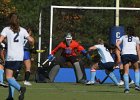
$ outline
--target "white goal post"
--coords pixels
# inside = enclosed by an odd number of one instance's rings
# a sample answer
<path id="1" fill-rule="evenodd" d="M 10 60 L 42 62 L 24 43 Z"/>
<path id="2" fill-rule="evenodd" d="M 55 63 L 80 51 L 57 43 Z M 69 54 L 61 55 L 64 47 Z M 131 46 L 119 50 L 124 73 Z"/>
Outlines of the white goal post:
<path id="1" fill-rule="evenodd" d="M 89 9 L 94 10 L 92 9 L 99 10 L 112 10 L 116 11 L 115 19 L 116 17 L 115 22 L 116 22 L 114 26 L 119 26 L 119 11 L 122 10 L 130 10 L 128 11 L 132 10 L 130 11 L 136 10 L 140 10 L 140 8 L 136 8 L 126 7 L 119 7 L 119 0 L 116 0 L 116 7 L 92 7 L 78 6 L 57 6 L 51 5 L 50 18 L 50 36 L 49 51 L 49 55 L 51 53 L 52 49 L 52 38 L 53 24 L 53 13 L 54 9 L 84 9 L 91 10 Z M 41 42 L 41 13 L 40 11 L 40 15 L 39 28 L 39 42 Z M 40 62 L 40 56 L 41 56 L 39 52 L 38 54 L 38 62 Z M 41 49 L 41 43 L 39 43 L 39 49 Z M 40 66 L 40 64 L 37 65 Z"/>

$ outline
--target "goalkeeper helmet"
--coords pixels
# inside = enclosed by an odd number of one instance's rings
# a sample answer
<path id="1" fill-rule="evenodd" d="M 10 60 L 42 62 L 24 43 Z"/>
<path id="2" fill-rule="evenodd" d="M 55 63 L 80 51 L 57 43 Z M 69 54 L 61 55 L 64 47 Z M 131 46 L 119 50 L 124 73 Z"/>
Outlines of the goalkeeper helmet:
<path id="1" fill-rule="evenodd" d="M 67 46 L 69 46 L 72 40 L 72 38 L 71 33 L 68 33 L 65 38 Z"/>

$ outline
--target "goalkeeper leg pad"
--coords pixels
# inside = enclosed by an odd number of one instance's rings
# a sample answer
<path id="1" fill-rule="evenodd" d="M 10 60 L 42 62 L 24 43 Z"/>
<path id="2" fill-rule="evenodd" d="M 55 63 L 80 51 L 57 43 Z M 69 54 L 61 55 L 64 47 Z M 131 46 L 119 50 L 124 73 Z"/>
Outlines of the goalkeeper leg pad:
<path id="1" fill-rule="evenodd" d="M 78 82 L 86 77 L 84 73 L 83 67 L 82 69 L 79 62 L 76 62 L 72 65 L 74 65 L 74 69 L 76 77 L 77 82 Z"/>
<path id="2" fill-rule="evenodd" d="M 57 65 L 53 66 L 54 67 L 50 70 L 49 74 L 49 78 L 51 82 L 54 82 L 54 80 L 59 71 L 60 67 L 60 65 Z"/>

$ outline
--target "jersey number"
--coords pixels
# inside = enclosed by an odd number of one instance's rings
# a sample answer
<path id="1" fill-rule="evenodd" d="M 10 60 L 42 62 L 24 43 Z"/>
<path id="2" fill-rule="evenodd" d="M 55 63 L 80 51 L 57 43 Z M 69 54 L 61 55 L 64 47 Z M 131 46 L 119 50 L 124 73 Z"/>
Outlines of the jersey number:
<path id="1" fill-rule="evenodd" d="M 24 47 L 28 41 L 27 38 L 24 37 Z"/>
<path id="2" fill-rule="evenodd" d="M 19 33 L 16 33 L 15 37 L 14 38 L 14 42 L 19 42 L 18 35 L 19 37 Z"/>
<path id="3" fill-rule="evenodd" d="M 132 36 L 128 36 L 128 42 L 132 42 Z"/>

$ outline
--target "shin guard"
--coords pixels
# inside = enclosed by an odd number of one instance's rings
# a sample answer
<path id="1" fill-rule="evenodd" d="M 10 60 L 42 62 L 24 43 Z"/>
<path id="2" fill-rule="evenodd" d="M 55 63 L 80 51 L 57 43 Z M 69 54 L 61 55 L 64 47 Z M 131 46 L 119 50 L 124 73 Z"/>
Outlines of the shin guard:
<path id="1" fill-rule="evenodd" d="M 76 62 L 72 65 L 74 65 L 74 69 L 76 77 L 76 81 L 78 82 L 83 79 L 86 80 L 85 69 L 82 67 L 81 67 L 79 62 Z"/>
<path id="2" fill-rule="evenodd" d="M 53 66 L 49 73 L 49 76 L 50 82 L 54 82 L 54 80 L 59 71 L 60 67 L 60 65 L 57 65 Z"/>

